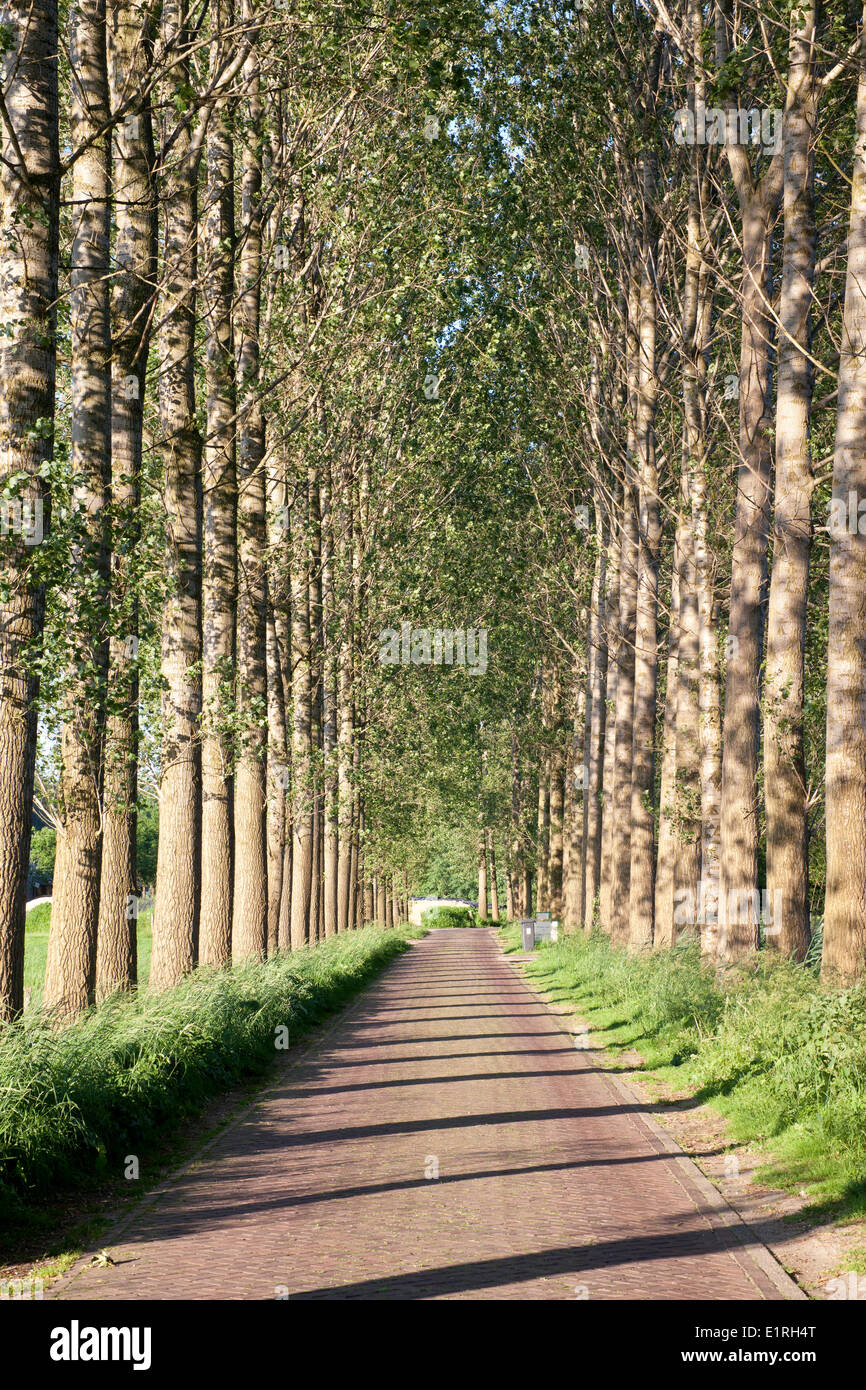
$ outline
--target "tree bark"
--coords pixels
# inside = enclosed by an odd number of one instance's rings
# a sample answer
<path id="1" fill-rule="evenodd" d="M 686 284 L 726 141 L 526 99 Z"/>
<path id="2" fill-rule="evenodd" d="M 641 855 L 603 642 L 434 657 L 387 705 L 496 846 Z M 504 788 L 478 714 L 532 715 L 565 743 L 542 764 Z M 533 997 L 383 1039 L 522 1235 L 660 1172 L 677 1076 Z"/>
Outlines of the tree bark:
<path id="1" fill-rule="evenodd" d="M 238 746 L 235 773 L 234 828 L 235 842 L 231 960 L 265 957 L 267 942 L 266 765 L 266 612 L 267 596 L 265 479 L 264 475 L 265 427 L 260 388 L 260 330 L 262 262 L 262 106 L 259 88 L 258 49 L 255 41 L 244 64 L 245 141 L 243 147 L 241 201 L 243 222 L 239 266 L 237 329 L 237 367 L 239 410 L 238 470 L 238 596 L 236 637 Z M 253 0 L 242 0 L 242 18 L 257 41 L 259 32 L 252 28 L 256 16 Z"/>
<path id="2" fill-rule="evenodd" d="M 722 761 L 719 950 L 722 960 L 734 961 L 752 952 L 758 945 L 758 923 L 755 909 L 758 881 L 758 756 L 760 732 L 760 687 L 772 455 L 771 368 L 774 328 L 771 304 L 772 231 L 781 192 L 781 158 L 777 154 L 756 187 L 744 146 L 728 144 L 726 152 L 739 199 L 742 220 L 741 343 L 739 378 L 739 466 L 732 564 L 728 662 L 726 671 Z"/>
<path id="3" fill-rule="evenodd" d="M 489 853 L 490 871 L 491 913 L 491 921 L 499 923 L 499 900 L 494 840 L 492 828 L 487 831 Z"/>
<path id="4" fill-rule="evenodd" d="M 293 718 L 292 723 L 292 832 L 291 947 L 294 951 L 304 946 L 308 938 L 312 871 L 312 802 L 311 683 L 309 573 L 307 526 L 308 482 L 306 476 L 296 481 L 295 502 L 292 511 L 292 599 L 291 605 Z"/>
<path id="5" fill-rule="evenodd" d="M 631 799 L 629 853 L 628 921 L 617 918 L 617 932 L 624 932 L 632 948 L 650 947 L 653 939 L 654 895 L 655 722 L 656 718 L 658 650 L 657 619 L 659 545 L 661 534 L 655 437 L 655 418 L 659 386 L 656 361 L 657 316 L 655 274 L 657 245 L 653 229 L 646 232 L 642 249 L 638 331 L 640 343 L 636 432 L 638 457 L 638 565 L 635 605 L 634 696 L 632 738 Z M 642 180 L 647 207 L 651 206 L 656 184 L 653 158 L 643 156 Z"/>
<path id="6" fill-rule="evenodd" d="M 156 898 L 154 908 L 150 988 L 162 989 L 174 984 L 197 963 L 200 847 L 201 579 L 201 440 L 196 421 L 195 365 L 197 256 L 197 147 L 192 143 L 189 120 L 182 116 L 162 174 L 164 183 L 163 296 L 160 347 L 161 370 L 159 400 L 164 476 L 164 501 L 167 524 L 167 594 L 164 607 L 161 657 L 163 733 Z M 164 41 L 183 55 L 189 42 L 187 0 L 166 0 L 161 11 Z M 182 56 L 165 77 L 166 98 L 185 106 L 189 87 L 189 61 Z"/>
<path id="7" fill-rule="evenodd" d="M 113 178 L 115 233 L 115 259 L 111 295 L 112 376 L 111 391 L 111 566 L 110 587 L 111 627 L 103 765 L 103 823 L 96 967 L 97 1000 L 134 985 L 137 977 L 137 920 L 134 910 L 137 864 L 138 731 L 138 597 L 134 561 L 139 542 L 144 397 L 157 264 L 157 226 L 152 115 L 149 104 L 133 110 L 113 131 Z M 152 9 L 121 0 L 108 0 L 108 74 L 112 112 L 120 111 L 143 82 L 152 62 Z"/>
<path id="8" fill-rule="evenodd" d="M 59 185 L 57 64 L 57 7 L 53 0 L 32 0 L 14 5 L 7 0 L 2 13 L 11 40 L 2 51 L 2 76 L 7 118 L 3 121 L 0 174 L 0 240 L 4 249 L 0 269 L 0 305 L 5 334 L 0 339 L 0 487 L 17 474 L 27 475 L 25 485 L 15 490 L 23 525 L 0 540 L 0 557 L 10 592 L 0 600 L 0 1018 L 13 1018 L 22 1008 L 25 915 L 36 747 L 38 680 L 33 655 L 42 633 L 45 601 L 43 584 L 32 576 L 30 539 L 36 539 L 41 508 L 43 532 L 50 521 L 47 490 L 37 470 L 53 456 Z"/>
<path id="9" fill-rule="evenodd" d="M 676 732 L 679 691 L 678 662 L 680 599 L 681 588 L 680 579 L 682 544 L 682 522 L 677 528 L 672 569 L 670 615 L 666 674 L 662 761 L 659 797 L 659 823 L 654 915 L 655 919 L 653 946 L 659 949 L 672 945 L 676 935 L 674 925 L 674 881 L 677 850 L 676 819 L 676 771 L 677 759 Z"/>
<path id="10" fill-rule="evenodd" d="M 827 871 L 821 977 L 834 984 L 849 984 L 862 976 L 866 957 L 866 645 L 864 641 L 863 596 L 866 591 L 866 534 L 846 524 L 852 493 L 858 510 L 866 493 L 866 8 L 864 4 L 860 34 L 856 129 L 848 243 L 848 260 L 840 362 L 831 508 L 831 530 L 827 691 L 826 821 Z"/>
<path id="11" fill-rule="evenodd" d="M 231 115 L 224 97 L 209 124 L 207 144 L 207 192 L 204 213 L 204 263 L 202 269 L 202 302 L 206 348 L 206 435 L 203 454 L 203 587 L 202 682 L 203 714 L 201 738 L 202 782 L 201 889 L 199 960 L 204 965 L 225 966 L 231 961 L 233 853 L 233 795 L 231 727 L 235 649 L 234 617 L 237 604 L 237 484 L 235 438 L 236 394 L 233 322 L 235 234 L 234 215 L 234 162 Z M 233 24 L 231 0 L 217 0 L 212 15 L 211 63 L 214 74 L 221 70 L 228 53 L 225 29 Z"/>
<path id="12" fill-rule="evenodd" d="M 66 592 L 70 654 L 61 745 L 60 809 L 43 1006 L 60 1014 L 76 1014 L 92 1001 L 95 983 L 102 826 L 102 759 L 107 661 L 107 570 L 106 508 L 110 473 L 111 359 L 109 254 L 111 222 L 110 146 L 106 133 L 109 115 L 105 0 L 80 0 L 70 9 L 70 134 L 74 147 L 85 146 L 73 166 L 73 236 L 70 281 L 71 375 L 72 412 L 70 461 L 74 477 L 84 480 L 75 486 L 74 505 L 79 524 L 72 551 L 72 581 Z"/>
<path id="13" fill-rule="evenodd" d="M 765 929 L 767 946 L 799 961 L 805 957 L 810 940 L 806 769 L 803 736 L 806 623 L 810 566 L 812 477 L 810 435 L 812 385 L 810 324 L 817 236 L 814 206 L 814 144 L 818 91 L 815 59 L 816 0 L 792 10 L 788 90 L 784 128 L 784 214 L 775 444 L 775 482 L 772 567 L 769 599 L 765 687 L 764 776 L 769 914 Z"/>
<path id="14" fill-rule="evenodd" d="M 620 562 L 619 608 L 612 819 L 610 913 L 607 928 L 615 944 L 624 945 L 628 939 L 628 918 L 630 889 L 631 781 L 633 743 L 632 732 L 635 674 L 635 629 L 637 586 L 637 525 L 631 486 L 625 486 L 623 499 Z"/>

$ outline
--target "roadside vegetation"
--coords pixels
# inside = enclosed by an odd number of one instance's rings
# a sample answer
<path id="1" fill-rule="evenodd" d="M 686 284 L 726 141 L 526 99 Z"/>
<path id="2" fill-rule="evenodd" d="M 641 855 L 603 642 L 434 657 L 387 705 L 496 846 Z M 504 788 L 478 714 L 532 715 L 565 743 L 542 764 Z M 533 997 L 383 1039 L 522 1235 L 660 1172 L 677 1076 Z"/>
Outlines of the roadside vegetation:
<path id="1" fill-rule="evenodd" d="M 866 1027 L 866 989 L 861 983 L 839 992 L 821 983 L 816 965 L 792 963 L 766 953 L 718 974 L 701 959 L 698 942 L 685 939 L 666 952 L 632 954 L 614 946 L 599 930 L 544 944 L 527 968 L 530 978 L 557 1002 L 570 1004 L 589 1023 L 595 1045 L 615 1052 L 636 1049 L 649 1069 L 676 1091 L 709 1103 L 726 1117 L 732 1142 L 757 1142 L 772 1154 L 759 1176 L 775 1185 L 808 1190 L 815 1211 L 853 1218 L 866 1214 L 866 1056 L 862 1041 Z M 500 932 L 506 950 L 519 949 L 519 928 L 512 923 Z"/>
<path id="2" fill-rule="evenodd" d="M 210 1098 L 265 1073 L 270 1063 L 364 986 L 425 929 L 406 926 L 390 929 L 372 926 L 293 953 L 277 954 L 265 962 L 251 961 L 229 970 L 199 969 L 174 988 L 157 994 L 122 994 L 83 1013 L 72 1025 L 59 1028 L 37 1011 L 27 1011 L 17 1022 L 0 1025 L 0 1225 L 21 1223 L 25 1206 L 56 1198 L 58 1189 L 84 1189 L 121 1174 L 132 1156 L 145 1176 L 148 1156 L 157 1150 L 175 1125 L 199 1112 Z"/>
<path id="3" fill-rule="evenodd" d="M 473 909 L 467 906 L 445 905 L 426 909 L 422 913 L 422 922 L 426 928 L 473 928 L 479 925 L 477 914 Z"/>

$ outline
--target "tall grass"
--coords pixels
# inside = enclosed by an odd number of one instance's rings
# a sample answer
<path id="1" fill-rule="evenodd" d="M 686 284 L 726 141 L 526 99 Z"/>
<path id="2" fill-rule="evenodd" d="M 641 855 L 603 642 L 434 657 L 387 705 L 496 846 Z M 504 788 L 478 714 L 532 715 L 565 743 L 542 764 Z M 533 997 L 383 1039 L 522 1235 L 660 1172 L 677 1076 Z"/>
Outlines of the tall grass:
<path id="1" fill-rule="evenodd" d="M 839 991 L 823 986 L 811 965 L 797 965 L 766 953 L 719 979 L 701 960 L 697 943 L 689 940 L 671 950 L 635 955 L 612 947 L 607 936 L 595 931 L 591 936 L 575 935 L 543 947 L 528 969 L 543 987 L 561 1000 L 569 1000 L 589 1020 L 600 1041 L 616 1048 L 638 1048 L 648 1066 L 658 1070 L 677 1087 L 715 1105 L 730 1121 L 732 1138 L 746 1142 L 756 1140 L 771 1147 L 774 1157 L 764 1174 L 787 1185 L 808 1185 L 813 1195 L 856 1215 L 866 1210 L 866 985 Z"/>
<path id="2" fill-rule="evenodd" d="M 197 971 L 176 987 L 159 995 L 122 996 L 97 1006 L 66 1028 L 53 1027 L 33 1009 L 16 1022 L 0 1026 L 0 1213 L 19 1214 L 22 1202 L 56 1194 L 58 1188 L 85 1187 L 108 1173 L 120 1174 L 126 1155 L 146 1156 L 178 1121 L 199 1111 L 208 1098 L 264 1071 L 277 1054 L 278 1039 L 292 1043 L 309 1027 L 342 1004 L 422 931 L 408 927 L 386 930 L 374 927 L 336 937 L 314 948 L 224 970 Z"/>

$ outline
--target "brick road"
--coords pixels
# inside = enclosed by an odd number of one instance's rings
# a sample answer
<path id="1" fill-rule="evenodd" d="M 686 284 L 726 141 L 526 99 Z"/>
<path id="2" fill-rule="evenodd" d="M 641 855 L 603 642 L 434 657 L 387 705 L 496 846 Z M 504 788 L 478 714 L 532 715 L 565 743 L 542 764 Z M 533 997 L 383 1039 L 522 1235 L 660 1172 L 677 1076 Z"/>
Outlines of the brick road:
<path id="1" fill-rule="evenodd" d="M 669 1152 L 641 1112 L 651 1110 L 621 1095 L 590 1052 L 577 1050 L 560 1022 L 524 983 L 489 931 L 434 932 L 411 948 L 222 1135 L 111 1239 L 114 1268 L 77 1268 L 56 1287 L 54 1296 L 69 1299 L 608 1299 L 780 1299 L 798 1294 L 764 1248 L 741 1243 L 725 1204 L 713 1200 L 690 1163 Z"/>

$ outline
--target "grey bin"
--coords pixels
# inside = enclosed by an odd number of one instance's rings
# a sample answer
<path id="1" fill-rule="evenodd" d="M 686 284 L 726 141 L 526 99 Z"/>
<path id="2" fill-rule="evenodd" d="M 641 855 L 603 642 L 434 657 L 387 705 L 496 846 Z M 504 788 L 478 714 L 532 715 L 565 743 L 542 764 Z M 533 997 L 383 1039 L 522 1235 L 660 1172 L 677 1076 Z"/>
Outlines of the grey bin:
<path id="1" fill-rule="evenodd" d="M 521 926 L 522 948 L 524 952 L 532 952 L 539 941 L 549 941 L 556 942 L 558 938 L 558 921 L 550 919 L 550 914 L 543 914 L 533 919 L 521 919 Z"/>

